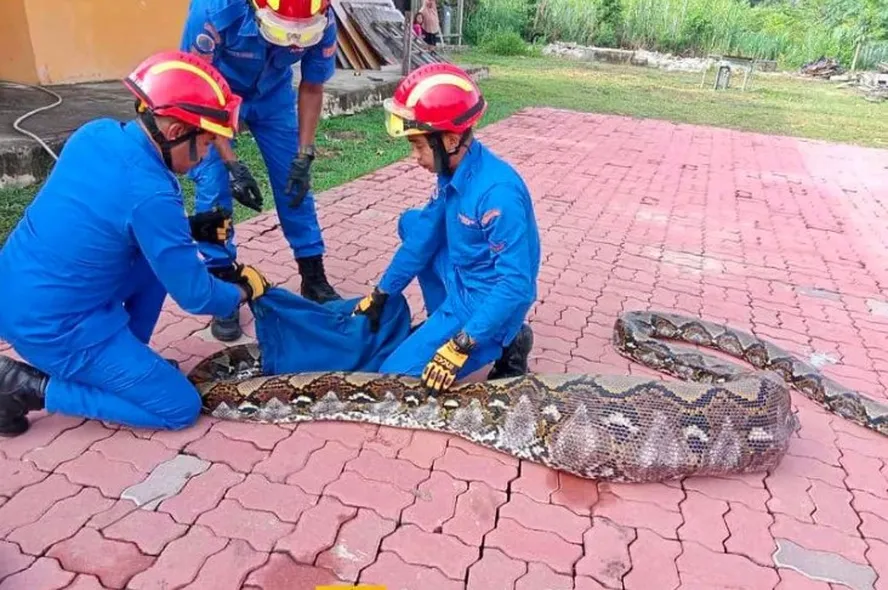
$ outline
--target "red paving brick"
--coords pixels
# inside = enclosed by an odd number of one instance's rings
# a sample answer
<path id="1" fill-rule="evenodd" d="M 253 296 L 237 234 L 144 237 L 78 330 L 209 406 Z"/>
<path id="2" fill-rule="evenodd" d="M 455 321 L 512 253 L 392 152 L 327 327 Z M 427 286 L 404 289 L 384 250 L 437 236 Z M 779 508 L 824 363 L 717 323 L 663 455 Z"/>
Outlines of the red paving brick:
<path id="1" fill-rule="evenodd" d="M 598 483 L 559 473 L 442 434 L 346 423 L 253 426 L 202 416 L 194 427 L 176 432 L 151 432 L 39 412 L 26 436 L 0 441 L 0 590 L 200 588 L 312 589 L 322 583 L 380 583 L 392 588 L 532 590 L 743 587 L 781 590 L 831 587 L 773 563 L 779 537 L 811 550 L 830 551 L 875 570 L 879 589 L 888 587 L 888 440 L 828 412 L 794 392 L 801 428 L 784 462 L 772 473 L 639 485 Z M 873 397 L 888 397 L 888 351 L 888 267 L 883 262 L 888 240 L 884 197 L 888 179 L 887 152 L 685 125 L 536 108 L 483 129 L 479 136 L 521 170 L 534 195 L 543 241 L 540 298 L 529 315 L 537 337 L 531 363 L 536 371 L 620 372 L 666 378 L 617 355 L 610 342 L 613 320 L 622 310 L 656 308 L 694 313 L 756 332 L 804 358 L 825 358 L 824 373 Z M 408 162 L 401 162 L 316 197 L 328 247 L 328 273 L 347 295 L 362 295 L 373 284 L 396 246 L 397 212 L 423 202 L 434 180 Z M 242 262 L 257 264 L 271 277 L 297 289 L 299 277 L 272 213 L 239 225 Z M 210 318 L 188 316 L 168 300 L 151 344 L 189 369 L 220 344 L 201 339 Z M 154 511 L 140 510 L 120 494 L 181 451 L 212 463 Z M 406 292 L 416 318 L 423 316 L 416 284 Z M 254 329 L 249 311 L 243 324 Z"/>

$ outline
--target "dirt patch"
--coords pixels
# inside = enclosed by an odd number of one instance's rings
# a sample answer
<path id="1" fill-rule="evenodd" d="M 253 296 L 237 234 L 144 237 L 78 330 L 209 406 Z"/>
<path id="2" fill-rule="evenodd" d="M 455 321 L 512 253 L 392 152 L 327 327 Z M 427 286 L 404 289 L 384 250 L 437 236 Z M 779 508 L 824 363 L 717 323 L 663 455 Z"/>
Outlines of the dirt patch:
<path id="1" fill-rule="evenodd" d="M 329 140 L 342 140 L 351 141 L 365 139 L 366 135 L 363 131 L 347 130 L 340 131 L 332 131 L 325 133 Z"/>

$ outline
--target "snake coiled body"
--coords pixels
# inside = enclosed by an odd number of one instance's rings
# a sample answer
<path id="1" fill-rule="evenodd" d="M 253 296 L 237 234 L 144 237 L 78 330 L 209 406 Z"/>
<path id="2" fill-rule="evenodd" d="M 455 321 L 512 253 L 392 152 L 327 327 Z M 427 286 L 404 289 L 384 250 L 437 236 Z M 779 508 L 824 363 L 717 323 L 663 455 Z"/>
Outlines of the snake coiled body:
<path id="1" fill-rule="evenodd" d="M 201 362 L 189 375 L 203 398 L 204 411 L 221 419 L 275 423 L 326 420 L 364 422 L 403 428 L 432 430 L 457 435 L 483 446 L 585 478 L 623 482 L 653 482 L 695 475 L 707 476 L 766 471 L 780 464 L 798 424 L 789 399 L 791 386 L 835 413 L 882 433 L 888 433 L 888 406 L 845 388 L 822 375 L 818 369 L 770 343 L 730 327 L 679 314 L 638 311 L 623 314 L 616 320 L 612 343 L 621 354 L 648 367 L 683 379 L 679 381 L 624 375 L 532 374 L 514 378 L 464 383 L 437 398 L 426 395 L 416 379 L 382 374 L 336 372 L 261 376 L 260 349 L 251 344 L 227 348 Z M 718 350 L 753 366 L 749 369 L 670 341 L 683 341 Z"/>

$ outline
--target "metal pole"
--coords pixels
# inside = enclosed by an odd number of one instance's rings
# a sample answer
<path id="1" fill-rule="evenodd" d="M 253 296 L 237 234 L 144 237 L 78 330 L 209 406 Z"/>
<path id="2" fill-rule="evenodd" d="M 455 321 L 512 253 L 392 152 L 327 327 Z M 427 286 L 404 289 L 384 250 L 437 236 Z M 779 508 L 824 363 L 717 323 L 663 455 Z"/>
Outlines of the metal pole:
<path id="1" fill-rule="evenodd" d="M 402 75 L 406 76 L 411 70 L 411 61 L 413 34 L 412 26 L 413 18 L 413 10 L 408 10 L 405 15 L 404 40 L 402 63 Z"/>
<path id="2" fill-rule="evenodd" d="M 458 4 L 459 18 L 457 28 L 457 44 L 460 48 L 463 44 L 463 26 L 464 18 L 465 0 L 458 0 Z"/>

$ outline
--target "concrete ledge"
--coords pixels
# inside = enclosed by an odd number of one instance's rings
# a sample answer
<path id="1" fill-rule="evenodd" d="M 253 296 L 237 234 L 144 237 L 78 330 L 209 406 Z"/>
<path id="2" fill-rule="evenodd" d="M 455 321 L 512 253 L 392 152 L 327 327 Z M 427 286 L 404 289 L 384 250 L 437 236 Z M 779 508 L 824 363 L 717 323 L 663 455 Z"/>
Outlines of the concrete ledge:
<path id="1" fill-rule="evenodd" d="M 133 98 L 117 80 L 109 82 L 54 86 L 50 89 L 63 98 L 62 104 L 27 118 L 20 126 L 41 138 L 55 154 L 59 153 L 70 134 L 83 124 L 95 118 L 104 117 L 127 120 L 134 116 Z M 0 82 L 3 92 L 0 96 L 0 188 L 31 185 L 44 180 L 55 161 L 33 138 L 22 134 L 13 128 L 13 121 L 28 112 L 53 103 L 56 99 L 36 88 Z M 357 113 L 379 105 L 392 94 L 401 77 L 400 68 L 381 71 L 371 70 L 360 72 L 339 69 L 326 87 L 322 116 L 326 118 Z M 477 79 L 488 77 L 487 66 L 464 66 Z M 294 69 L 297 74 L 294 83 L 298 84 L 298 69 Z"/>

